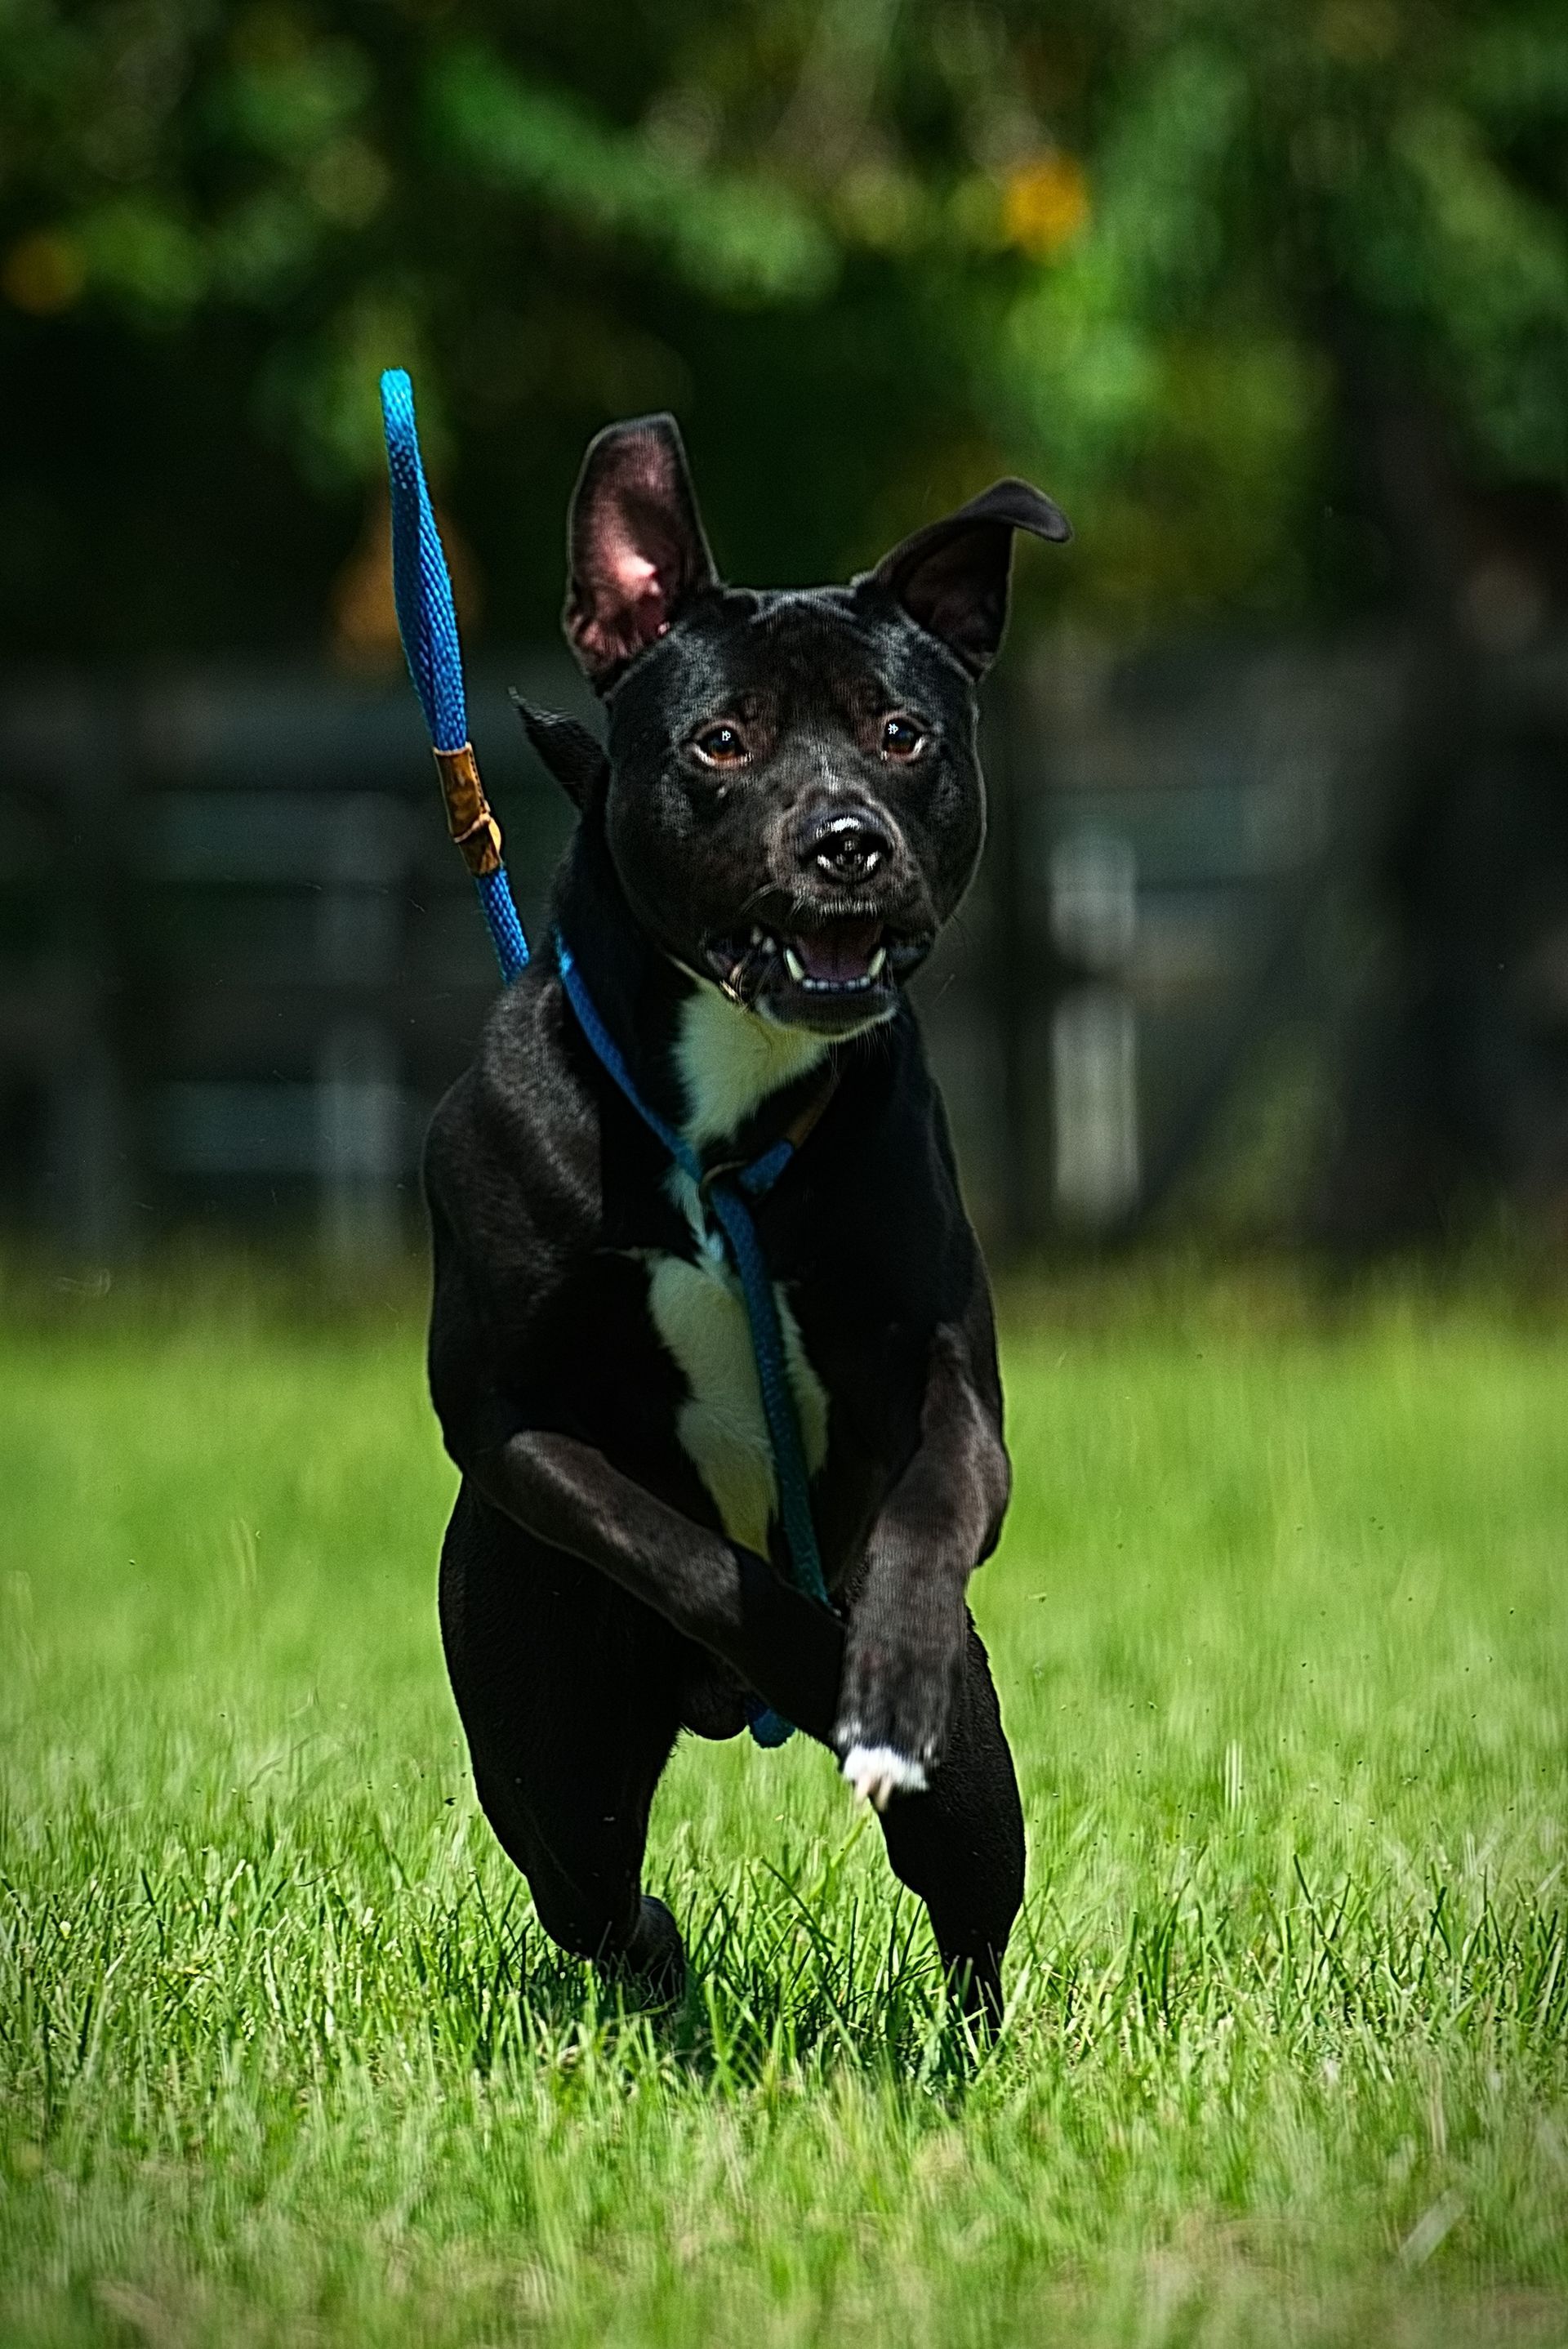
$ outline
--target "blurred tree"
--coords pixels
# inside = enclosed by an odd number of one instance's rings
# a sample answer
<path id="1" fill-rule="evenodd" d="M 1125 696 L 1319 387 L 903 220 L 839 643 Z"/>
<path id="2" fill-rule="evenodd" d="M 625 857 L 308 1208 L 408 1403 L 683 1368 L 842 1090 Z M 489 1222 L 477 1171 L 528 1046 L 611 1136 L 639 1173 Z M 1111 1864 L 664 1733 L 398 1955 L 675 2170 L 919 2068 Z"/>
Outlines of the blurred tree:
<path id="1" fill-rule="evenodd" d="M 1568 477 L 1568 17 L 1554 0 L 1330 0 L 1280 11 L 1259 0 L 1069 0 L 1048 19 L 1024 0 L 806 0 L 741 9 L 694 0 L 603 0 L 593 11 L 528 10 L 471 0 L 0 0 L 0 627 L 11 653 L 315 638 L 377 476 L 375 372 L 389 359 L 415 367 L 428 440 L 485 583 L 490 624 L 509 635 L 546 626 L 559 591 L 562 503 L 585 435 L 613 413 L 668 402 L 686 419 L 723 555 L 735 570 L 769 578 L 831 573 L 1003 465 L 1037 472 L 1081 525 L 1071 564 L 1031 568 L 1030 590 L 1122 627 L 1202 614 L 1327 611 L 1432 590 L 1429 486 L 1408 487 L 1415 421 L 1460 484 Z"/>
<path id="2" fill-rule="evenodd" d="M 1416 648 L 1409 719 L 1374 857 L 1385 918 L 1380 981 L 1356 1008 L 1338 1143 L 1320 1183 L 1321 1223 L 1353 1237 L 1441 1217 L 1468 1181 L 1568 1195 L 1568 1127 L 1548 1114 L 1568 1065 L 1568 851 L 1559 812 L 1568 747 L 1560 713 L 1500 728 L 1488 667 L 1568 616 L 1568 19 L 1561 0 L 605 0 L 574 12 L 484 0 L 0 0 L 0 660 L 80 659 L 285 647 L 392 658 L 376 377 L 386 362 L 410 365 L 468 621 L 510 641 L 551 631 L 561 595 L 563 506 L 586 437 L 611 416 L 667 404 L 683 417 L 720 557 L 735 575 L 774 581 L 840 575 L 1002 470 L 1029 471 L 1063 502 L 1080 533 L 1067 560 L 1021 565 L 1024 595 L 1112 635 L 1398 613 Z"/>

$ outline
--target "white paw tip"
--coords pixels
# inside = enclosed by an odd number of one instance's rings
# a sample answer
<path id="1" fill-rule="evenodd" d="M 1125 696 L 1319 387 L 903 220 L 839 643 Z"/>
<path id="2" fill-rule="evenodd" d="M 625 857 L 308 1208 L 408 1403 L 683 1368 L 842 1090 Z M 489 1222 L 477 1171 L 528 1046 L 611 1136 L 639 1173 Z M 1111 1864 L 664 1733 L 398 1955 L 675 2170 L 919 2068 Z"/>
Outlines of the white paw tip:
<path id="1" fill-rule="evenodd" d="M 842 1773 L 859 1801 L 871 1803 L 879 1813 L 883 1812 L 895 1794 L 925 1792 L 928 1784 L 923 1765 L 888 1745 L 868 1746 L 856 1744 L 850 1748 L 842 1763 Z"/>

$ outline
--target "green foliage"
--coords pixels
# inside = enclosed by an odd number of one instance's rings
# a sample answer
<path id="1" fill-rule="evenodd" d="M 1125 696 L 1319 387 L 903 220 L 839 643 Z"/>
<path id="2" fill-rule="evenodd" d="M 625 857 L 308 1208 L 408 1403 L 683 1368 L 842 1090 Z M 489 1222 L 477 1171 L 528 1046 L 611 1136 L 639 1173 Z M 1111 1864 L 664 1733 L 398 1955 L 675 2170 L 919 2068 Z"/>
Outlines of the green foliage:
<path id="1" fill-rule="evenodd" d="M 923 511 L 926 486 L 1010 465 L 1038 473 L 1075 512 L 1081 543 L 1043 590 L 1127 625 L 1222 610 L 1306 609 L 1326 591 L 1320 512 L 1347 472 L 1346 377 L 1368 370 L 1441 406 L 1480 475 L 1568 480 L 1568 18 L 1547 0 L 1331 0 L 1284 12 L 1256 0 L 1078 0 L 1046 19 L 1022 1 L 838 0 L 738 12 L 701 0 L 549 14 L 414 0 L 5 0 L 0 8 L 0 354 L 15 367 L 90 372 L 107 349 L 151 386 L 177 368 L 192 430 L 237 470 L 247 433 L 280 450 L 313 498 L 356 502 L 377 472 L 372 377 L 387 359 L 413 360 L 456 469 L 454 497 L 513 614 L 534 625 L 553 605 L 560 498 L 581 440 L 616 406 L 673 398 L 729 471 L 745 442 L 754 482 L 786 478 L 800 515 L 720 517 L 767 568 L 805 543 L 826 571 L 886 512 Z M 873 388 L 901 353 L 912 363 L 919 416 Z M 36 432 L 70 506 L 69 449 L 45 413 Z M 750 444 L 759 401 L 791 419 L 783 447 Z M 841 398 L 819 388 L 811 345 L 844 351 Z M 828 497 L 847 441 L 861 486 L 850 512 Z"/>
<path id="2" fill-rule="evenodd" d="M 941 2011 L 925 1930 L 820 1752 L 685 1744 L 658 1801 L 649 1872 L 691 1934 L 698 1979 L 669 2025 L 624 2012 L 547 1945 L 474 1806 L 438 1663 L 431 1583 L 450 1480 L 427 1415 L 413 1317 L 291 1331 L 228 1291 L 177 1319 L 83 1299 L 84 1322 L 0 1350 L 0 1473 L 5 1484 L 0 1850 L 0 2330 L 7 2343 L 474 2343 L 998 2344 L 1483 2344 L 1568 2339 L 1562 2204 L 1567 2136 L 1563 1574 L 1568 1355 L 1559 1339 L 1398 1301 L 1329 1335 L 1148 1303 L 1099 1328 L 1063 1310 L 1008 1347 L 1017 1498 L 1004 1550 L 975 1585 L 1026 1788 L 1032 1868 L 1001 2044 L 973 2064 Z"/>
<path id="3" fill-rule="evenodd" d="M 783 183 L 703 168 L 697 155 L 676 141 L 602 128 L 583 108 L 530 87 L 490 52 L 458 50 L 439 67 L 430 91 L 432 129 L 441 145 L 482 181 L 574 218 L 604 235 L 651 248 L 678 274 L 720 299 L 798 300 L 826 295 L 836 275 L 837 250 L 824 229 Z"/>

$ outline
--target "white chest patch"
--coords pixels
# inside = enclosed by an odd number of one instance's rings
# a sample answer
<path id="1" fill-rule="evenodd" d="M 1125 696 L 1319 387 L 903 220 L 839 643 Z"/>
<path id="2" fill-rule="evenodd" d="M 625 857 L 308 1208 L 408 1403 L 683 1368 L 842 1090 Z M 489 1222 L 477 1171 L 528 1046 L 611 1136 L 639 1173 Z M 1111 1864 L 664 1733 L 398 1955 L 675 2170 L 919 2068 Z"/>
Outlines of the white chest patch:
<path id="1" fill-rule="evenodd" d="M 655 1328 L 686 1380 L 688 1394 L 677 1415 L 677 1437 L 702 1480 L 731 1539 L 766 1555 L 769 1525 L 778 1509 L 777 1478 L 747 1316 L 739 1287 L 690 1179 L 674 1166 L 665 1178 L 668 1194 L 690 1222 L 699 1260 L 655 1254 L 648 1258 L 649 1308 Z M 685 1136 L 698 1151 L 730 1137 L 764 1100 L 808 1073 L 829 1051 L 827 1040 L 800 1030 L 779 1026 L 730 1002 L 715 985 L 700 978 L 683 1006 L 674 1056 L 686 1099 Z M 808 1468 L 815 1474 L 827 1457 L 828 1397 L 805 1352 L 796 1319 L 782 1287 L 775 1283 L 775 1295 Z"/>
<path id="2" fill-rule="evenodd" d="M 701 979 L 683 1005 L 676 1057 L 688 1107 L 684 1127 L 687 1138 L 698 1150 L 732 1133 L 763 1100 L 803 1076 L 827 1055 L 829 1040 L 804 1030 L 777 1025 L 730 1002 L 716 986 Z"/>
<path id="3" fill-rule="evenodd" d="M 696 1264 L 662 1254 L 648 1259 L 649 1308 L 656 1331 L 686 1379 L 689 1394 L 677 1413 L 677 1437 L 709 1494 L 731 1540 L 766 1555 L 769 1526 L 778 1508 L 777 1479 L 744 1303 L 729 1268 L 709 1255 Z M 782 1288 L 775 1284 L 775 1294 L 808 1466 L 815 1474 L 827 1457 L 828 1397 L 806 1354 L 797 1322 Z"/>

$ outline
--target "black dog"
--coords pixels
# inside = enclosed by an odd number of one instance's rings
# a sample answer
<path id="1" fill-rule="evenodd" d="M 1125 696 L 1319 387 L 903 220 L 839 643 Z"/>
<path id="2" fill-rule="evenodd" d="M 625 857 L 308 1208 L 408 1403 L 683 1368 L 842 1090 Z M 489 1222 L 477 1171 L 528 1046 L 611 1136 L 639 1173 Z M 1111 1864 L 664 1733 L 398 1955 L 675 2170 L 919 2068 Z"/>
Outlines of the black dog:
<path id="1" fill-rule="evenodd" d="M 987 1280 L 958 1192 L 944 1118 L 903 990 L 972 878 L 985 832 L 974 688 L 1001 642 L 1014 530 L 1065 540 L 1062 514 L 1028 484 L 1009 480 L 912 537 L 851 586 L 767 594 L 723 586 L 713 569 L 673 419 L 614 426 L 591 446 L 572 509 L 566 634 L 608 709 L 608 755 L 574 722 L 524 709 L 531 740 L 582 810 L 556 888 L 555 927 L 643 1102 L 711 1164 L 748 1162 L 789 1134 L 799 1154 L 754 1213 L 779 1305 L 831 1611 L 793 1588 L 741 1295 L 703 1198 L 605 1069 L 566 996 L 555 946 L 497 1004 L 474 1066 L 438 1110 L 426 1158 L 435 1257 L 430 1386 L 462 1484 L 444 1547 L 440 1616 L 481 1804 L 557 1942 L 673 1993 L 685 1977 L 679 1932 L 639 1882 L 651 1800 L 678 1733 L 736 1734 L 754 1695 L 830 1748 L 881 1814 L 893 1870 L 925 1900 L 944 1961 L 981 2013 L 997 2011 L 1002 1955 L 1023 1891 L 1022 1811 L 985 1655 L 965 1605 L 967 1578 L 996 1543 L 1010 1484 Z"/>

